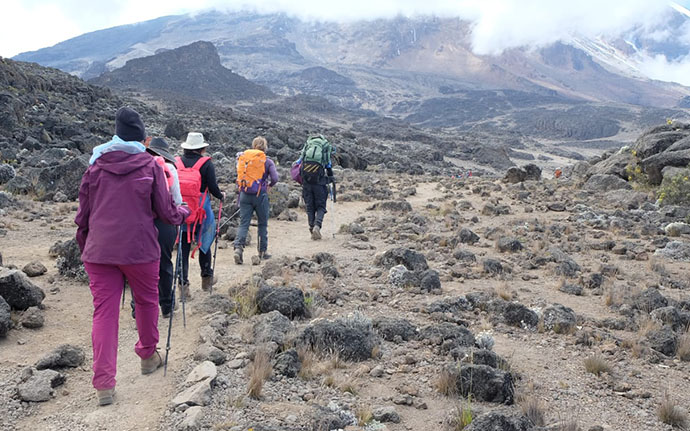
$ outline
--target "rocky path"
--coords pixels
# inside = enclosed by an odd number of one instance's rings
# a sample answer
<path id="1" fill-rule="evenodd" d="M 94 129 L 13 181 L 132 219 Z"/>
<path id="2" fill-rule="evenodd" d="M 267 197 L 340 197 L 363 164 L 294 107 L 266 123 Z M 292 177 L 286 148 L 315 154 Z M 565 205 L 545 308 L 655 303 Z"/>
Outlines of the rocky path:
<path id="1" fill-rule="evenodd" d="M 8 423 L 9 417 L 0 420 L 0 429 L 33 430 L 37 429 L 56 430 L 157 430 L 170 401 L 176 393 L 176 386 L 186 375 L 198 344 L 198 328 L 203 323 L 202 314 L 195 312 L 195 305 L 207 294 L 199 290 L 200 280 L 193 280 L 192 300 L 187 304 L 187 327 L 183 329 L 181 307 L 175 317 L 167 378 L 161 370 L 150 376 L 141 376 L 139 368 L 139 359 L 132 350 L 137 339 L 136 328 L 127 303 L 120 315 L 120 329 L 116 399 L 114 405 L 98 408 L 91 382 L 91 349 L 90 336 L 92 299 L 87 285 L 60 278 L 48 254 L 49 247 L 56 241 L 68 239 L 75 233 L 70 221 L 74 217 L 70 212 L 60 224 L 17 221 L 3 241 L 3 259 L 20 267 L 33 260 L 44 261 L 50 272 L 34 281 L 46 290 L 46 325 L 37 331 L 27 329 L 11 331 L 7 338 L 0 340 L 0 370 L 10 370 L 31 365 L 46 353 L 59 345 L 67 343 L 83 347 L 87 358 L 83 366 L 75 370 L 66 371 L 67 377 L 66 383 L 57 389 L 57 395 L 53 400 L 28 407 L 32 413 L 17 422 Z M 355 219 L 367 206 L 363 203 L 337 203 L 334 211 L 329 209 L 323 231 L 324 237 L 320 242 L 310 241 L 305 214 L 300 212 L 298 222 L 271 220 L 269 226 L 269 249 L 275 259 L 285 256 L 306 255 L 340 248 L 344 239 L 342 235 L 332 236 L 334 229 Z M 232 245 L 225 243 L 227 247 L 219 248 L 216 269 L 219 280 L 216 290 L 224 294 L 232 283 L 245 280 L 260 268 L 249 264 L 251 255 L 255 254 L 252 245 L 245 250 L 245 264 L 237 267 L 232 260 Z M 164 354 L 168 323 L 161 318 L 159 323 L 160 337 L 159 347 Z M 199 266 L 194 260 L 190 265 L 195 271 Z M 252 237 L 256 238 L 256 227 L 251 228 Z M 60 289 L 55 295 L 47 292 L 54 289 Z"/>

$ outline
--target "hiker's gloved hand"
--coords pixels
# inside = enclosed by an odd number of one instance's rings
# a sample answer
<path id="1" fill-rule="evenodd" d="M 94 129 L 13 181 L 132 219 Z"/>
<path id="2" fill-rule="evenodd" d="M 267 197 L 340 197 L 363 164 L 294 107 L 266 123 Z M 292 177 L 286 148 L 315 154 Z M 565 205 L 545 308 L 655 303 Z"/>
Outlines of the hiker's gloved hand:
<path id="1" fill-rule="evenodd" d="M 326 178 L 328 178 L 327 182 L 333 184 L 335 183 L 335 179 L 334 176 L 329 176 Z"/>
<path id="2" fill-rule="evenodd" d="M 226 197 L 226 193 L 225 192 L 221 192 L 222 196 L 221 201 L 224 201 Z"/>
<path id="3" fill-rule="evenodd" d="M 178 206 L 178 210 L 179 210 L 184 213 L 184 217 L 186 218 L 187 217 L 191 214 L 191 212 L 186 202 L 182 202 L 181 205 Z"/>

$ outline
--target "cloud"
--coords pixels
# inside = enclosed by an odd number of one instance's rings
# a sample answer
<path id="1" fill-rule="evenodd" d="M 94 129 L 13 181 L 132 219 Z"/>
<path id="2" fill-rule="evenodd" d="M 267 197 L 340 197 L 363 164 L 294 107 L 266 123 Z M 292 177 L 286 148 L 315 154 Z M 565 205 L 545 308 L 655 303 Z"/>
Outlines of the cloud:
<path id="1" fill-rule="evenodd" d="M 642 55 L 640 58 L 639 68 L 642 73 L 652 79 L 671 82 L 675 82 L 686 86 L 690 86 L 690 55 L 681 58 L 677 60 L 671 61 L 662 55 L 648 56 L 650 55 Z"/>

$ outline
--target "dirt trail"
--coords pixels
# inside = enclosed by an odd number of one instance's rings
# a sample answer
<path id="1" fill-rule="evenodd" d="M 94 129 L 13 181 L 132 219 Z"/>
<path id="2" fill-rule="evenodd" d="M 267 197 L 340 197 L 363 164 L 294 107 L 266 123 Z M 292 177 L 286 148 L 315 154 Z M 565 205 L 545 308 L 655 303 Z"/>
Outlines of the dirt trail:
<path id="1" fill-rule="evenodd" d="M 92 308 L 92 299 L 87 285 L 60 278 L 48 253 L 49 248 L 55 241 L 69 239 L 75 232 L 70 222 L 73 217 L 71 213 L 60 223 L 15 222 L 13 228 L 3 240 L 3 261 L 20 267 L 33 260 L 43 261 L 49 269 L 48 274 L 33 280 L 46 291 L 46 323 L 43 328 L 35 331 L 24 329 L 11 331 L 6 339 L 0 341 L 0 368 L 8 369 L 32 365 L 44 354 L 61 344 L 68 343 L 82 346 L 88 358 L 80 369 L 66 371 L 67 382 L 57 389 L 57 398 L 34 406 L 34 413 L 11 425 L 9 429 L 28 430 L 96 429 L 101 430 L 151 430 L 159 428 L 159 423 L 176 391 L 176 385 L 182 380 L 198 344 L 198 330 L 204 317 L 193 309 L 202 298 L 197 263 L 192 261 L 192 299 L 187 305 L 187 328 L 183 329 L 180 308 L 173 324 L 172 346 L 167 377 L 163 377 L 162 370 L 150 376 L 141 376 L 139 368 L 139 359 L 132 350 L 137 339 L 136 328 L 127 304 L 120 314 L 120 329 L 116 399 L 113 405 L 99 408 L 90 382 L 92 361 L 90 333 Z M 293 222 L 271 220 L 269 224 L 269 251 L 275 259 L 284 256 L 310 256 L 315 252 L 340 250 L 345 239 L 342 235 L 332 236 L 334 229 L 357 218 L 368 203 L 337 203 L 335 211 L 330 210 L 326 217 L 322 241 L 314 242 L 310 239 L 304 212 L 298 209 L 299 221 Z M 237 267 L 232 260 L 232 244 L 218 250 L 216 270 L 219 280 L 215 290 L 225 293 L 234 281 L 244 281 L 253 272 L 261 269 L 248 263 L 255 252 L 256 228 L 252 227 L 253 244 L 245 249 L 245 264 Z M 168 324 L 161 316 L 159 348 L 164 355 Z M 48 290 L 58 287 L 60 292 L 51 295 Z M 53 285 L 48 282 L 51 275 L 57 279 Z M 33 240 L 26 242 L 30 231 L 34 236 Z"/>

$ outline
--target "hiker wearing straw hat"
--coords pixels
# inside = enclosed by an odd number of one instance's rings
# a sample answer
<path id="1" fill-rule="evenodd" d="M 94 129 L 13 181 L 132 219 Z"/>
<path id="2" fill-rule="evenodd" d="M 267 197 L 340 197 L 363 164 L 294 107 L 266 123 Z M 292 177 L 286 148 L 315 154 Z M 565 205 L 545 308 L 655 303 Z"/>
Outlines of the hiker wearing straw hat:
<path id="1" fill-rule="evenodd" d="M 219 188 L 217 183 L 214 165 L 210 157 L 205 156 L 206 149 L 209 145 L 204 139 L 203 135 L 198 132 L 189 132 L 185 142 L 180 146 L 184 151 L 182 157 L 177 157 L 175 165 L 178 171 L 181 192 L 183 200 L 188 204 L 192 213 L 187 219 L 183 227 L 182 244 L 183 259 L 182 264 L 182 282 L 180 286 L 182 298 L 190 298 L 188 273 L 190 251 L 193 258 L 198 249 L 199 255 L 199 262 L 201 270 L 202 290 L 209 291 L 215 282 L 212 266 L 212 256 L 210 252 L 210 248 L 214 239 L 216 224 L 213 213 L 209 194 L 222 201 L 225 195 Z M 192 244 L 196 245 L 192 252 Z"/>

